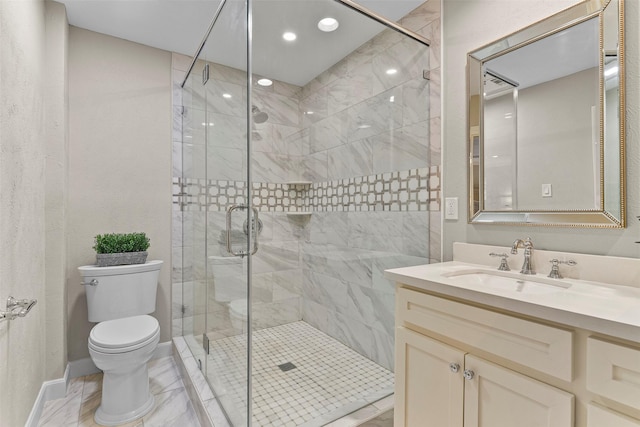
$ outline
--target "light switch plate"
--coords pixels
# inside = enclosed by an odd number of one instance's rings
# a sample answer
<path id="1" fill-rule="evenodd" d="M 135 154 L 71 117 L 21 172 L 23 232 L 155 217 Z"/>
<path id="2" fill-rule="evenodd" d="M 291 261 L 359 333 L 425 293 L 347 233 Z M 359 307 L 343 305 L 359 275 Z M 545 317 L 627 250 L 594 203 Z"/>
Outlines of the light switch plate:
<path id="1" fill-rule="evenodd" d="M 541 193 L 542 197 L 547 197 L 545 198 L 552 197 L 552 184 L 542 184 Z"/>
<path id="2" fill-rule="evenodd" d="M 451 197 L 449 198 L 445 198 L 445 219 L 456 220 L 458 219 L 458 198 L 456 197 Z"/>

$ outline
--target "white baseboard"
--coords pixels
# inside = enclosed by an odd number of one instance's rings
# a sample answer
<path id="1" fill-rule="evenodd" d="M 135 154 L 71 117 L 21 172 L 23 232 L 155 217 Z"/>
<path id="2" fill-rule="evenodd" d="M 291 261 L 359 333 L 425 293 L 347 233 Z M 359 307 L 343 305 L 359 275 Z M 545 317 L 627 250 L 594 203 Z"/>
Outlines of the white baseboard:
<path id="1" fill-rule="evenodd" d="M 70 368 L 68 364 L 67 367 L 62 378 L 44 382 L 41 387 L 28 418 L 25 427 L 37 427 L 39 421 L 46 401 L 65 397 L 70 378 Z"/>
<path id="2" fill-rule="evenodd" d="M 63 378 L 47 381 L 43 383 L 31 411 L 25 427 L 37 427 L 39 421 L 46 401 L 65 397 L 68 384 L 71 379 L 100 372 L 90 357 L 68 362 Z M 173 356 L 172 341 L 159 343 L 152 358 L 154 359 Z"/>

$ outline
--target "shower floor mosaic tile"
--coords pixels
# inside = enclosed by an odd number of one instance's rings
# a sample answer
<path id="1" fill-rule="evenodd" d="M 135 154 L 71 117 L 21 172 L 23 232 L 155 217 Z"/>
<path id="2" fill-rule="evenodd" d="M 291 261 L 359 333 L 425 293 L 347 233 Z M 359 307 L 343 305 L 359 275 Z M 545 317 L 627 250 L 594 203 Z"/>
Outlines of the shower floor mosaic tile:
<path id="1" fill-rule="evenodd" d="M 302 321 L 283 325 L 254 332 L 253 345 L 253 425 L 263 427 L 303 427 L 321 426 L 382 398 L 392 393 L 394 384 L 393 373 L 373 362 Z M 207 370 L 210 382 L 234 425 L 246 425 L 242 415 L 246 407 L 246 335 L 240 335 L 210 341 L 210 353 L 207 359 Z M 292 363 L 296 367 L 283 371 L 278 365 Z"/>
<path id="2" fill-rule="evenodd" d="M 153 411 L 138 420 L 122 425 L 122 427 L 196 427 L 200 426 L 194 410 L 184 387 L 180 373 L 172 357 L 165 357 L 149 361 L 150 390 L 156 401 L 156 405 Z M 102 372 L 91 375 L 75 378 L 70 381 L 66 397 L 46 402 L 38 424 L 39 427 L 98 427 L 93 418 L 95 411 L 100 403 L 102 384 Z"/>

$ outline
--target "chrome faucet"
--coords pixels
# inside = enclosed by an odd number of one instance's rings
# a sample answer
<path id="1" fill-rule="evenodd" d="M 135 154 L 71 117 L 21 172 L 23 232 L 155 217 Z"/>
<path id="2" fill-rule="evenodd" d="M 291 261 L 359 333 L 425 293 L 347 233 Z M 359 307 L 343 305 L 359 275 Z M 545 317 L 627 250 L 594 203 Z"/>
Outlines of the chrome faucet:
<path id="1" fill-rule="evenodd" d="M 531 257 L 533 250 L 533 243 L 530 237 L 525 238 L 527 239 L 516 239 L 513 243 L 511 250 L 511 254 L 517 254 L 518 248 L 522 246 L 524 249 L 524 260 L 522 268 L 520 272 L 521 274 L 525 274 L 532 275 L 536 273 L 532 269 L 531 261 Z"/>

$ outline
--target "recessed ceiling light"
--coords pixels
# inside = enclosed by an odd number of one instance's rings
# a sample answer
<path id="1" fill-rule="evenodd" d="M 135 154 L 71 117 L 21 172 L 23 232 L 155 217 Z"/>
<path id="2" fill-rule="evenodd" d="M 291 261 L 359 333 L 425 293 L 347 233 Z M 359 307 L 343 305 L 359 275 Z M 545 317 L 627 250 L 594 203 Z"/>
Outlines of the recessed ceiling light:
<path id="1" fill-rule="evenodd" d="M 227 99 L 232 98 L 232 95 L 227 93 L 224 93 L 222 96 Z"/>
<path id="2" fill-rule="evenodd" d="M 262 78 L 257 81 L 258 86 L 259 85 L 265 87 L 271 86 L 273 84 L 272 80 L 266 78 Z"/>
<path id="3" fill-rule="evenodd" d="M 291 32 L 284 32 L 282 38 L 287 41 L 292 41 L 296 40 L 297 37 L 295 33 Z"/>
<path id="4" fill-rule="evenodd" d="M 393 68 L 386 70 L 386 74 L 391 75 L 393 75 L 397 73 L 397 69 Z"/>
<path id="5" fill-rule="evenodd" d="M 324 32 L 330 32 L 334 31 L 338 28 L 339 24 L 339 23 L 336 19 L 329 17 L 320 20 L 317 25 L 320 30 Z"/>

